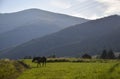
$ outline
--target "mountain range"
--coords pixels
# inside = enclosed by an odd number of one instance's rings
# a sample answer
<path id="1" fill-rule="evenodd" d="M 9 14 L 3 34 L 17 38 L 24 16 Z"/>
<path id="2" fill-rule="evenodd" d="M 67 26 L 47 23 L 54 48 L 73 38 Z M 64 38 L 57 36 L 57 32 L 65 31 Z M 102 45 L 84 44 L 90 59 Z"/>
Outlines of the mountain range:
<path id="1" fill-rule="evenodd" d="M 84 23 L 84 22 L 88 21 L 87 19 L 79 18 L 71 16 L 55 13 L 51 12 L 38 9 L 26 9 L 28 10 L 18 11 L 20 12 L 8 13 L 0 14 L 0 50 L 10 48 L 21 44 L 36 38 L 40 37 L 56 32 L 60 30 L 68 27 L 72 25 Z"/>
<path id="2" fill-rule="evenodd" d="M 71 26 L 57 32 L 35 39 L 20 45 L 14 48 L 0 54 L 0 57 L 18 58 L 20 58 L 26 56 L 39 56 L 37 55 L 44 56 L 42 55 L 48 56 L 54 53 L 58 56 L 66 56 L 70 57 L 75 56 L 79 56 L 84 53 L 89 53 L 87 54 L 93 55 L 100 54 L 103 49 L 112 49 L 117 52 L 120 52 L 120 32 L 120 16 L 118 15 L 114 15 L 106 17 L 100 19 L 94 20 L 89 21 L 84 23 Z"/>

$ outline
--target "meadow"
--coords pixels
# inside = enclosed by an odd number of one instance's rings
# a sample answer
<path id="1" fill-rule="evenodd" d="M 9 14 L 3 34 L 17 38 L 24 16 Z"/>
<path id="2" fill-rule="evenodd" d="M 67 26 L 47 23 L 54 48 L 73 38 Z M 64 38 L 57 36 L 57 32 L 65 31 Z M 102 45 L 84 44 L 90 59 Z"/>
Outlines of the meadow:
<path id="1" fill-rule="evenodd" d="M 17 79 L 120 79 L 120 60 L 85 60 L 85 62 L 82 61 L 78 62 L 72 62 L 73 60 L 75 61 L 75 59 L 71 59 L 70 58 L 71 62 L 52 62 L 47 63 L 46 67 L 38 67 L 37 69 L 36 65 L 37 65 L 36 63 L 32 63 L 31 60 L 21 60 L 25 63 L 31 67 L 31 68 L 22 73 Z M 54 59 L 49 59 L 52 60 Z"/>
<path id="2" fill-rule="evenodd" d="M 27 64 L 25 67 L 25 64 L 14 60 L 4 59 L 6 60 L 0 60 L 0 79 L 16 79 L 20 74 L 21 76 L 21 73 L 25 71 L 27 68 Z"/>

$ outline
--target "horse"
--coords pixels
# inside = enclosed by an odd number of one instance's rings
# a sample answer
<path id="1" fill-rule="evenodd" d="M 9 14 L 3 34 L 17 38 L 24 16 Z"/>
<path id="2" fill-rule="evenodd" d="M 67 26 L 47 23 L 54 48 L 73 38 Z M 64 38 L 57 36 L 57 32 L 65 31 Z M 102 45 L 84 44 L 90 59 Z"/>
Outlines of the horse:
<path id="1" fill-rule="evenodd" d="M 32 60 L 32 62 L 36 62 L 37 64 L 37 68 L 40 64 L 40 66 L 46 66 L 46 64 L 47 58 L 43 56 L 44 57 L 34 57 Z"/>

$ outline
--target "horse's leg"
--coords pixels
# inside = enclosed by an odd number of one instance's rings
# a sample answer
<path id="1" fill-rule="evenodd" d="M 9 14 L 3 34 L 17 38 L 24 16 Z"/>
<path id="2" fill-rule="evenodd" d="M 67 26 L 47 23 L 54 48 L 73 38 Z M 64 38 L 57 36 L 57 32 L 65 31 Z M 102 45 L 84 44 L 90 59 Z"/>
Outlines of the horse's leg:
<path id="1" fill-rule="evenodd" d="M 45 66 L 45 62 L 43 62 L 43 66 Z"/>
<path id="2" fill-rule="evenodd" d="M 45 62 L 44 60 L 43 65 L 46 66 L 46 61 Z"/>
<path id="3" fill-rule="evenodd" d="M 43 62 L 43 66 L 46 66 L 46 62 Z"/>
<path id="4" fill-rule="evenodd" d="M 45 67 L 46 65 L 46 60 L 45 62 Z"/>
<path id="5" fill-rule="evenodd" d="M 39 64 L 40 63 L 37 63 L 37 69 Z"/>
<path id="6" fill-rule="evenodd" d="M 46 63 L 42 62 L 43 66 L 45 66 L 45 64 Z"/>
<path id="7" fill-rule="evenodd" d="M 41 66 L 40 62 L 38 62 L 37 67 Z"/>
<path id="8" fill-rule="evenodd" d="M 41 67 L 41 63 L 39 63 L 40 68 Z"/>
<path id="9" fill-rule="evenodd" d="M 41 63 L 39 63 L 40 68 L 41 67 Z"/>

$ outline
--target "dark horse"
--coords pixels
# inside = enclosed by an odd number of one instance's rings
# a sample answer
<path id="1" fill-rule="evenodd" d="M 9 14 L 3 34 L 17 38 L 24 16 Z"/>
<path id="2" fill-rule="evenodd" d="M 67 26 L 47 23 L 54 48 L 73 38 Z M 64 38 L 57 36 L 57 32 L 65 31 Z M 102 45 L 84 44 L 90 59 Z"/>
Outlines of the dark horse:
<path id="1" fill-rule="evenodd" d="M 37 64 L 37 68 L 40 64 L 40 66 L 46 66 L 46 64 L 47 58 L 45 57 L 34 57 L 32 60 L 32 62 L 36 62 Z"/>

